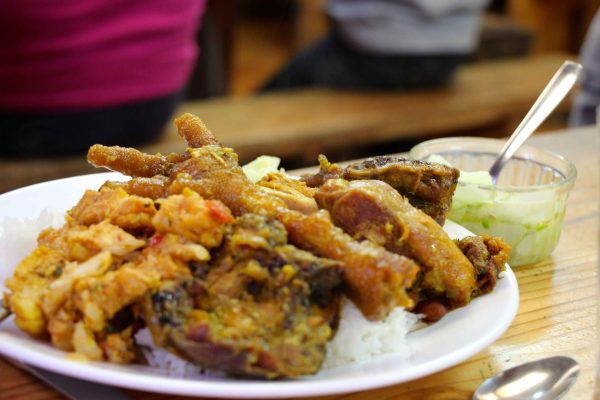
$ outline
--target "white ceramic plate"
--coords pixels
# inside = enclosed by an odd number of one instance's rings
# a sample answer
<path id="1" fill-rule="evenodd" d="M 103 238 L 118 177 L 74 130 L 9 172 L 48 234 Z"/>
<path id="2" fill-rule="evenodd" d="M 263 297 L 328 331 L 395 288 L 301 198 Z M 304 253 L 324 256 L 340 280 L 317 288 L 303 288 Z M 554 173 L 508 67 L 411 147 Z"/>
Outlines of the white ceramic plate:
<path id="1" fill-rule="evenodd" d="M 170 376 L 164 371 L 140 365 L 115 365 L 107 363 L 74 361 L 68 358 L 66 353 L 55 349 L 45 342 L 33 340 L 17 329 L 10 319 L 0 324 L 0 353 L 44 369 L 87 380 L 123 387 L 171 394 L 228 398 L 257 398 L 294 397 L 324 395 L 365 390 L 405 382 L 431 374 L 462 362 L 490 345 L 507 329 L 516 314 L 518 303 L 518 289 L 514 273 L 508 268 L 492 293 L 476 299 L 468 306 L 451 312 L 440 321 L 423 329 L 410 333 L 408 339 L 412 352 L 409 360 L 389 354 L 370 361 L 324 370 L 314 376 L 276 382 L 222 378 L 199 375 L 184 379 Z M 0 240 L 9 240 L 1 235 L 4 217 L 37 218 L 45 207 L 65 211 L 77 202 L 85 189 L 96 189 L 107 179 L 123 179 L 121 175 L 113 173 L 103 173 L 52 181 L 23 188 L 0 196 Z M 0 284 L 12 274 L 15 264 L 22 255 L 10 247 L 0 254 Z M 445 228 L 452 237 L 460 237 L 470 234 L 467 230 L 448 220 Z"/>

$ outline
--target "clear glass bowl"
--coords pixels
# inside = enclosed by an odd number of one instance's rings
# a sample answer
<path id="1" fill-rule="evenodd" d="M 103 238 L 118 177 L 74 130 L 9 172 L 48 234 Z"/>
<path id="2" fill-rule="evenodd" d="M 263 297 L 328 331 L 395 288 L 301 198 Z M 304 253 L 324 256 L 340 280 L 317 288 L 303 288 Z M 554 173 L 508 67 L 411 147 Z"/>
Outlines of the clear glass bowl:
<path id="1" fill-rule="evenodd" d="M 501 172 L 497 185 L 459 182 L 454 196 L 449 218 L 475 233 L 502 237 L 512 248 L 510 264 L 516 266 L 538 262 L 551 254 L 558 242 L 563 221 L 568 195 L 575 181 L 577 173 L 575 166 L 563 157 L 555 153 L 525 145 L 509 160 Z M 410 155 L 413 159 L 426 160 L 434 154 L 444 157 L 449 163 L 463 171 L 488 171 L 505 142 L 504 140 L 470 137 L 454 137 L 426 141 L 411 148 Z"/>

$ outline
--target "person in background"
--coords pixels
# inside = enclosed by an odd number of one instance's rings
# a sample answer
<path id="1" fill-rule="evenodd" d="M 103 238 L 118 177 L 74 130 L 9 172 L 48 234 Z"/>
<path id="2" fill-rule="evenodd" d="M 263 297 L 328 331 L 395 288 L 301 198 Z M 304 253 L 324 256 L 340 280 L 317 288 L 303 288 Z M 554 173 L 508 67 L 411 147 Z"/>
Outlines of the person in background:
<path id="1" fill-rule="evenodd" d="M 23 157 L 56 156 L 85 153 L 91 144 L 132 146 L 148 142 L 160 135 L 182 96 L 197 56 L 196 35 L 206 4 L 205 0 L 7 0 L 0 3 L 0 157 Z"/>
<path id="2" fill-rule="evenodd" d="M 434 87 L 446 84 L 451 78 L 456 67 L 468 60 L 478 44 L 480 21 L 488 0 L 329 0 L 326 10 L 333 24 L 332 32 L 295 58 L 262 87 L 262 91 L 308 86 L 317 86 L 341 89 L 378 89 L 405 90 Z"/>
<path id="3" fill-rule="evenodd" d="M 569 125 L 574 126 L 591 125 L 596 123 L 596 110 L 600 103 L 600 11 L 598 11 L 594 17 L 586 34 L 580 53 L 580 62 L 583 66 L 579 91 L 574 97 L 569 120 Z"/>

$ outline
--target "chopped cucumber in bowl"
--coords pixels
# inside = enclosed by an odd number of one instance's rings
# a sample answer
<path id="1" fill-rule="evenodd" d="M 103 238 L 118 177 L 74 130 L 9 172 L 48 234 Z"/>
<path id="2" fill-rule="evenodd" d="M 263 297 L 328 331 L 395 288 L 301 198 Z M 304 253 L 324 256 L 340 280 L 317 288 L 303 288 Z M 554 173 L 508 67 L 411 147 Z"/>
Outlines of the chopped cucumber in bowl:
<path id="1" fill-rule="evenodd" d="M 477 171 L 473 172 L 461 171 L 448 218 L 460 224 L 475 233 L 501 237 L 512 247 L 510 264 L 516 266 L 538 262 L 549 256 L 558 243 L 564 217 L 569 190 L 572 186 L 576 172 L 563 184 L 518 185 L 505 184 L 500 186 L 494 186 L 488 171 Z M 548 170 L 543 168 L 533 172 L 527 169 L 527 163 L 517 160 L 520 165 L 506 172 L 515 176 L 509 178 L 521 183 L 523 174 L 548 174 Z M 433 154 L 424 159 L 430 162 L 436 162 L 451 166 L 451 162 L 441 155 Z M 455 162 L 463 160 L 464 155 L 446 157 Z M 544 182 L 540 177 L 537 181 Z"/>
<path id="2" fill-rule="evenodd" d="M 510 263 L 516 266 L 540 261 L 552 252 L 558 241 L 562 225 L 566 203 L 566 195 L 556 197 L 552 192 L 528 193 L 509 193 L 482 189 L 459 183 L 454 196 L 449 218 L 475 233 L 502 237 L 512 248 Z"/>

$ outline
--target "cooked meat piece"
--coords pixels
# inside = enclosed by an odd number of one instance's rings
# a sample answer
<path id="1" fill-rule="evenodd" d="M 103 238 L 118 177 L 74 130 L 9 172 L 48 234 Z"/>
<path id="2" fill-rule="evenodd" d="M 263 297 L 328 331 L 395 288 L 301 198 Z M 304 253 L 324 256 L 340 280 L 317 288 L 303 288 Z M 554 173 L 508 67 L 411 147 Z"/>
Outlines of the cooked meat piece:
<path id="1" fill-rule="evenodd" d="M 275 220 L 251 214 L 246 214 L 237 220 L 212 264 L 197 267 L 195 278 L 164 283 L 159 290 L 146 297 L 144 312 L 156 342 L 200 366 L 234 375 L 274 378 L 295 376 L 314 373 L 319 369 L 325 354 L 325 346 L 333 334 L 337 325 L 342 279 L 339 263 L 318 257 L 287 244 L 286 231 L 282 224 Z"/>
<path id="2" fill-rule="evenodd" d="M 80 225 L 70 226 L 66 225 L 59 229 L 48 229 L 41 232 L 38 238 L 38 244 L 46 246 L 57 250 L 64 254 L 67 260 L 72 261 L 82 262 L 103 251 L 108 251 L 112 254 L 118 256 L 123 256 L 144 246 L 146 241 L 137 238 L 117 226 L 112 224 L 106 220 L 99 223 L 88 226 Z"/>
<path id="3" fill-rule="evenodd" d="M 251 213 L 276 218 L 284 224 L 290 236 L 290 242 L 302 249 L 313 252 L 319 256 L 330 258 L 343 262 L 344 277 L 348 288 L 348 295 L 357 305 L 368 319 L 383 319 L 395 306 L 412 306 L 412 301 L 406 294 L 406 288 L 410 286 L 419 268 L 415 262 L 406 257 L 390 253 L 381 247 L 368 242 L 358 242 L 333 225 L 328 214 L 323 212 L 307 215 L 288 209 L 284 201 L 271 195 L 260 187 L 250 182 L 235 163 L 236 159 L 231 154 L 231 150 L 209 145 L 192 151 L 192 158 L 175 166 L 171 174 L 176 177 L 170 187 L 171 193 L 178 193 L 186 188 L 190 188 L 206 198 L 219 199 L 229 207 L 236 216 Z"/>
<path id="4" fill-rule="evenodd" d="M 153 229 L 151 221 L 157 210 L 152 199 L 135 195 L 131 195 L 123 189 L 115 187 L 111 188 L 105 187 L 97 191 L 87 190 L 79 201 L 67 214 L 69 218 L 69 225 L 83 225 L 87 226 L 107 220 L 116 225 L 129 232 L 147 232 L 152 233 Z"/>
<path id="5" fill-rule="evenodd" d="M 319 171 L 315 174 L 302 176 L 301 179 L 303 181 L 310 187 L 317 188 L 323 185 L 327 180 L 332 179 L 336 179 L 343 178 L 344 173 L 344 169 L 338 165 L 330 163 L 326 156 L 322 154 L 318 156 L 318 160 L 320 167 Z"/>
<path id="6" fill-rule="evenodd" d="M 129 194 L 147 198 L 154 200 L 161 198 L 167 197 L 167 192 L 168 178 L 162 175 L 158 175 L 151 178 L 143 177 L 136 177 L 124 182 L 108 181 L 104 183 L 100 190 L 105 189 L 116 190 L 114 189 L 121 188 Z"/>
<path id="7" fill-rule="evenodd" d="M 208 129 L 201 119 L 194 115 L 189 113 L 186 113 L 175 119 L 175 122 L 178 128 L 178 132 L 181 137 L 185 139 L 189 147 L 194 148 L 198 148 L 207 145 L 221 145 L 215 137 Z"/>
<path id="8" fill-rule="evenodd" d="M 90 147 L 87 156 L 88 161 L 95 166 L 102 166 L 129 176 L 136 177 L 152 177 L 158 175 L 167 175 L 174 164 L 181 161 L 184 155 L 173 154 L 166 156 L 160 154 L 152 155 L 147 154 L 135 149 L 116 146 L 107 147 L 102 145 L 97 144 Z"/>
<path id="9" fill-rule="evenodd" d="M 470 261 L 473 265 L 475 269 L 477 284 L 477 289 L 474 293 L 475 296 L 484 294 L 489 292 L 494 288 L 499 275 L 504 270 L 510 256 L 510 247 L 503 242 L 500 238 L 491 237 L 487 235 L 481 236 L 470 236 L 456 241 L 457 245 Z"/>
<path id="10" fill-rule="evenodd" d="M 192 150 L 193 157 L 177 165 L 173 170 L 171 176 L 171 183 L 168 190 L 170 194 L 179 194 L 187 187 L 197 192 L 206 199 L 218 199 L 230 208 L 234 215 L 239 216 L 249 212 L 267 216 L 272 216 L 281 210 L 288 209 L 284 201 L 272 195 L 250 181 L 245 175 L 237 163 L 237 155 L 230 149 L 209 145 L 201 148 Z"/>
<path id="11" fill-rule="evenodd" d="M 281 172 L 271 172 L 266 175 L 257 182 L 261 187 L 268 187 L 276 190 L 280 190 L 284 192 L 288 191 L 294 194 L 298 194 L 308 198 L 313 199 L 317 189 L 307 186 L 304 182 L 297 178 L 293 177 Z"/>
<path id="12" fill-rule="evenodd" d="M 413 303 L 406 293 L 406 288 L 412 284 L 418 270 L 416 263 L 405 257 L 391 253 L 376 245 L 357 242 L 332 224 L 328 215 L 322 213 L 312 218 L 297 211 L 291 210 L 283 200 L 248 180 L 239 166 L 237 155 L 230 149 L 216 145 L 217 141 L 196 116 L 187 115 L 176 120 L 180 133 L 192 146 L 188 151 L 189 157 L 180 157 L 183 161 L 169 167 L 169 183 L 165 183 L 168 194 L 180 194 L 188 187 L 207 199 L 218 199 L 230 208 L 234 215 L 239 216 L 249 212 L 277 219 L 282 222 L 290 233 L 290 241 L 304 250 L 314 251 L 316 255 L 342 261 L 349 296 L 369 319 L 382 319 L 396 306 L 411 307 Z M 96 165 L 116 169 L 125 172 L 137 169 L 126 165 L 128 161 L 110 160 L 97 157 L 92 162 Z M 318 232 L 316 226 L 327 231 Z M 380 276 L 382 280 L 375 280 L 374 276 Z M 98 164 L 102 159 L 105 164 Z M 366 279 L 371 285 L 365 284 Z"/>
<path id="13" fill-rule="evenodd" d="M 47 320 L 41 307 L 42 301 L 45 291 L 52 282 L 61 275 L 66 262 L 66 256 L 59 250 L 40 245 L 35 250 L 19 263 L 12 277 L 6 280 L 6 287 L 11 291 L 6 304 L 15 315 L 15 324 L 22 330 L 33 337 L 42 338 L 47 336 L 46 326 Z"/>
<path id="14" fill-rule="evenodd" d="M 264 190 L 284 201 L 289 209 L 299 211 L 305 214 L 309 214 L 318 210 L 318 207 L 314 199 L 314 195 L 316 189 L 308 187 L 305 183 L 297 179 L 290 178 L 289 176 L 280 172 L 274 172 L 268 174 L 256 183 Z"/>
<path id="15" fill-rule="evenodd" d="M 330 164 L 324 157 L 320 156 L 320 163 L 321 169 L 316 175 L 303 177 L 309 186 L 321 186 L 327 179 L 342 178 L 348 180 L 372 179 L 386 182 L 407 198 L 412 205 L 420 209 L 437 221 L 441 226 L 444 222 L 451 205 L 452 197 L 458 181 L 459 173 L 458 169 L 435 163 L 431 163 L 394 156 L 378 156 L 348 165 L 343 169 L 334 164 Z"/>
<path id="16" fill-rule="evenodd" d="M 365 180 L 349 181 L 339 179 L 327 181 L 314 196 L 319 206 L 329 211 L 334 222 L 357 240 L 367 239 L 383 246 L 389 250 L 415 259 L 422 268 L 421 288 L 428 297 L 445 300 L 449 306 L 456 307 L 468 304 L 475 286 L 473 266 L 456 245 L 433 219 L 413 206 L 389 185 L 384 182 L 375 180 Z"/>
<path id="17" fill-rule="evenodd" d="M 65 225 L 59 229 L 46 229 L 38 236 L 38 247 L 17 266 L 14 276 L 6 281 L 10 292 L 6 298 L 20 328 L 34 337 L 49 337 L 57 348 L 78 353 L 92 360 L 106 360 L 119 363 L 131 362 L 136 356 L 133 334 L 139 323 L 139 308 L 142 297 L 149 291 L 157 289 L 163 281 L 189 279 L 193 276 L 189 266 L 205 264 L 210 260 L 209 249 L 221 246 L 227 225 L 233 222 L 232 213 L 221 203 L 214 200 L 205 200 L 192 190 L 161 200 L 163 206 L 157 212 L 151 199 L 130 195 L 118 187 L 112 190 L 107 185 L 99 192 L 86 192 L 78 205 L 70 211 Z M 128 232 L 118 225 L 131 228 L 132 232 Z"/>
<path id="18" fill-rule="evenodd" d="M 285 213 L 280 215 L 280 219 L 285 225 L 289 235 L 290 241 L 300 247 L 325 257 L 332 258 L 343 262 L 343 272 L 346 285 L 346 294 L 359 308 L 366 318 L 373 320 L 379 320 L 384 318 L 397 306 L 412 307 L 412 301 L 406 291 L 412 284 L 419 269 L 418 264 L 409 258 L 389 252 L 372 242 L 354 240 L 333 224 L 329 214 L 324 210 L 307 216 L 296 213 Z"/>
<path id="19" fill-rule="evenodd" d="M 221 201 L 205 200 L 197 193 L 189 189 L 184 189 L 181 195 L 173 195 L 160 202 L 160 210 L 153 216 L 152 223 L 158 234 L 172 233 L 180 235 L 193 242 L 198 243 L 208 248 L 216 247 L 221 243 L 224 233 L 225 223 L 232 223 L 234 219 L 229 209 Z"/>

